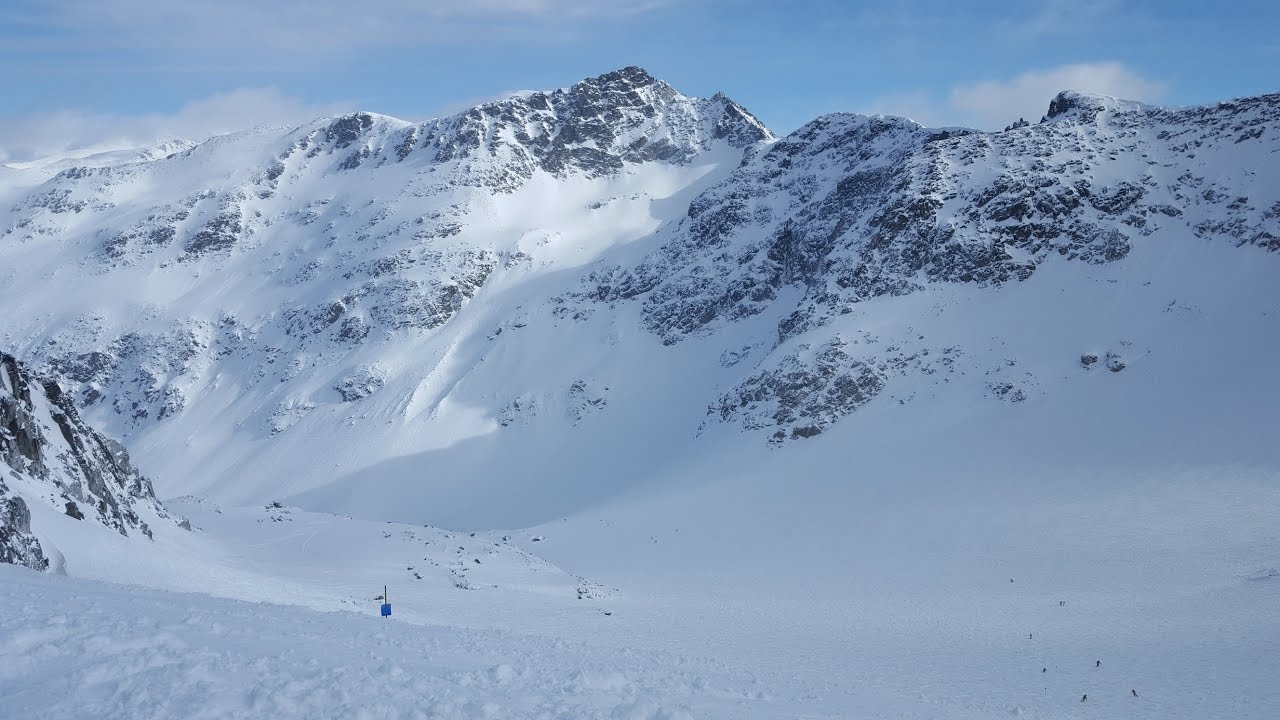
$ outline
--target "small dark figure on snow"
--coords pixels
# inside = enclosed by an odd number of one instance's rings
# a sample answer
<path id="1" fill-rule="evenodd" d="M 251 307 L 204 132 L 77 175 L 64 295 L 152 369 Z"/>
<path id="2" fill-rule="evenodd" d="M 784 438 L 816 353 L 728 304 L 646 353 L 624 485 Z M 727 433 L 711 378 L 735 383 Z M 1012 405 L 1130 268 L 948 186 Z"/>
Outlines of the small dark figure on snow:
<path id="1" fill-rule="evenodd" d="M 1085 702 L 1087 699 L 1087 694 L 1083 694 L 1082 697 L 1081 702 Z"/>
<path id="2" fill-rule="evenodd" d="M 1031 639 L 1033 638 L 1033 636 L 1030 632 L 1028 638 Z"/>
<path id="3" fill-rule="evenodd" d="M 1132 696 L 1136 698 L 1137 697 L 1136 689 L 1131 689 Z"/>
<path id="4" fill-rule="evenodd" d="M 1096 663 L 1095 667 L 1100 667 L 1100 660 L 1097 660 Z"/>
<path id="5" fill-rule="evenodd" d="M 1065 606 L 1065 601 L 1060 601 L 1060 606 Z"/>
<path id="6" fill-rule="evenodd" d="M 1047 666 L 1046 668 L 1042 668 L 1042 673 L 1047 673 Z"/>

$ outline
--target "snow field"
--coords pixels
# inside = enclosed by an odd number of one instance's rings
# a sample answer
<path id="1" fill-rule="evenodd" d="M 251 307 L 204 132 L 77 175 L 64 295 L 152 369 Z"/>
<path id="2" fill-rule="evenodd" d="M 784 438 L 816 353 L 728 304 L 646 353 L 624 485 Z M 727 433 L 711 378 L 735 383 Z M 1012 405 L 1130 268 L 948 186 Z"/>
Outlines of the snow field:
<path id="1" fill-rule="evenodd" d="M 43 718 L 93 717 L 166 718 L 580 718 L 671 719 L 701 717 L 793 717 L 783 703 L 770 699 L 757 681 L 712 662 L 648 653 L 616 653 L 577 643 L 504 633 L 421 626 L 349 613 L 321 613 L 292 607 L 222 600 L 195 594 L 180 595 L 33 573 L 0 567 L 0 659 L 0 699 L 4 717 Z"/>

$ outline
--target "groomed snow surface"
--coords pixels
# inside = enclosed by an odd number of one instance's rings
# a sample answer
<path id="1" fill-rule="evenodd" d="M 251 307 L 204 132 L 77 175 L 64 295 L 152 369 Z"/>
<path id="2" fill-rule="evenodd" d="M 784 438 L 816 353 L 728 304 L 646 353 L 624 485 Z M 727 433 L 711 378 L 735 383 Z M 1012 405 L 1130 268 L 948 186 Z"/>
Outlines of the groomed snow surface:
<path id="1" fill-rule="evenodd" d="M 913 498 L 914 487 L 863 486 L 840 491 L 826 507 L 815 501 L 832 488 L 802 465 L 784 487 L 757 478 L 649 499 L 512 536 L 454 533 L 276 509 L 224 510 L 189 502 L 173 503 L 196 518 L 195 533 L 168 528 L 147 553 L 95 573 L 189 592 L 173 592 L 0 566 L 0 716 L 17 718 L 1188 718 L 1270 718 L 1279 706 L 1280 579 L 1273 519 L 1277 493 L 1266 477 L 1223 467 L 1212 489 L 1200 473 L 1112 485 L 1118 478 L 1059 477 L 1062 488 L 1019 488 L 993 468 L 993 480 Z M 604 584 L 574 579 L 523 552 L 523 545 L 597 572 Z M 379 578 L 389 578 L 394 617 L 377 618 Z M 474 566 L 467 588 L 454 585 L 449 558 Z M 104 535 L 103 557 L 126 546 Z M 717 505 L 723 522 L 698 526 Z M 907 461 L 909 474 L 930 465 Z"/>
<path id="2" fill-rule="evenodd" d="M 532 636 L 385 621 L 352 613 L 328 613 L 39 576 L 7 566 L 0 569 L 0 593 L 6 610 L 0 625 L 2 716 L 18 718 L 681 718 L 708 716 L 788 716 L 777 702 L 769 701 L 760 683 L 715 663 L 653 653 L 626 653 Z"/>

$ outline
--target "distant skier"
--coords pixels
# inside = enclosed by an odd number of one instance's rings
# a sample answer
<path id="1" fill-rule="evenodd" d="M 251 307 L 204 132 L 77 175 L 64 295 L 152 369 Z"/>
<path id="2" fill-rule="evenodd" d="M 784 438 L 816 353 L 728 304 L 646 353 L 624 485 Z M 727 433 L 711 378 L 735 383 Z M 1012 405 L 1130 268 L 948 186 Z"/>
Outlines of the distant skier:
<path id="1" fill-rule="evenodd" d="M 1033 636 L 1030 632 L 1028 638 L 1031 639 L 1033 638 Z"/>
<path id="2" fill-rule="evenodd" d="M 1100 667 L 1100 660 L 1097 660 L 1095 666 L 1096 667 Z"/>
<path id="3" fill-rule="evenodd" d="M 1060 601 L 1060 606 L 1065 606 L 1065 601 Z"/>
<path id="4" fill-rule="evenodd" d="M 1138 697 L 1136 691 L 1136 689 L 1131 689 L 1132 696 L 1135 698 Z"/>
<path id="5" fill-rule="evenodd" d="M 1082 695 L 1081 702 L 1085 702 L 1087 699 L 1087 694 L 1083 694 L 1085 695 Z"/>
<path id="6" fill-rule="evenodd" d="M 1042 673 L 1047 673 L 1047 666 L 1046 668 L 1042 668 Z"/>

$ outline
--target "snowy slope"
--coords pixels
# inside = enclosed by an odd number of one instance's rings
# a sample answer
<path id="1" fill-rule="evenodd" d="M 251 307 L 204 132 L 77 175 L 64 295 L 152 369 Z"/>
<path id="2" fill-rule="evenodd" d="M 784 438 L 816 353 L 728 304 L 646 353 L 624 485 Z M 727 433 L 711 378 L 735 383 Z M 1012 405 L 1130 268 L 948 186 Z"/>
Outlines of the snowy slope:
<path id="1" fill-rule="evenodd" d="M 715 663 L 667 653 L 614 653 L 583 644 L 493 632 L 417 626 L 342 613 L 330 613 L 102 585 L 78 580 L 41 578 L 0 566 L 0 602 L 13 610 L 0 619 L 0 692 L 7 715 L 36 719 L 73 717 L 192 718 L 586 718 L 795 717 L 788 702 L 764 694 L 758 680 Z"/>
<path id="2" fill-rule="evenodd" d="M 447 396 L 472 359 L 465 350 L 502 326 L 519 326 L 525 295 L 540 303 L 562 275 L 608 249 L 645 237 L 663 222 L 684 212 L 689 194 L 735 167 L 745 148 L 773 136 L 728 98 L 691 99 L 632 67 L 551 93 L 524 94 L 419 126 L 366 112 L 314 123 L 289 132 L 258 131 L 213 139 L 182 153 L 153 161 L 67 169 L 14 203 L 8 215 L 0 281 L 14 304 L 1 329 L 5 343 L 75 386 L 90 418 L 152 458 L 156 477 L 173 478 L 170 493 L 216 488 L 221 497 L 264 500 L 287 488 L 316 486 L 351 467 L 450 442 L 493 426 L 498 407 L 458 417 Z M 264 467 L 290 467 L 290 482 L 263 482 Z M 477 294 L 485 295 L 483 328 L 466 316 Z M 334 457 L 328 449 L 360 446 L 355 457 Z M 374 428 L 384 440 L 365 442 Z"/>
<path id="3" fill-rule="evenodd" d="M 89 418 L 145 456 L 166 495 L 208 491 L 223 500 L 262 503 L 280 496 L 393 475 L 428 495 L 448 495 L 514 475 L 565 490 L 544 495 L 539 520 L 626 490 L 666 456 L 704 453 L 697 436 L 715 424 L 729 423 L 775 442 L 815 435 L 880 395 L 907 396 L 917 379 L 995 372 L 971 336 L 948 342 L 910 332 L 924 317 L 861 312 L 873 299 L 911 295 L 940 283 L 992 288 L 1062 263 L 1137 269 L 1205 242 L 1270 249 L 1279 235 L 1273 136 L 1276 95 L 1183 110 L 1153 108 L 1077 93 L 1060 95 L 1043 123 L 999 133 L 929 130 L 903 119 L 829 115 L 779 141 L 728 98 L 692 99 L 633 67 L 550 93 L 527 93 L 419 125 L 362 112 L 297 128 L 220 137 L 170 157 L 65 171 L 15 201 L 9 210 L 0 281 L 14 302 L 0 327 L 3 343 L 73 386 Z M 974 386 L 1010 398 L 1027 398 L 1026 379 L 1003 372 Z M 1089 340 L 1077 355 L 1128 352 Z M 399 504 L 394 492 L 372 502 Z"/>

